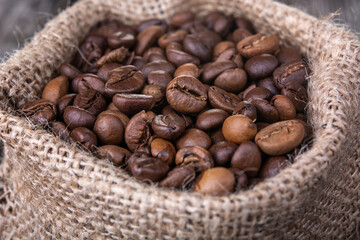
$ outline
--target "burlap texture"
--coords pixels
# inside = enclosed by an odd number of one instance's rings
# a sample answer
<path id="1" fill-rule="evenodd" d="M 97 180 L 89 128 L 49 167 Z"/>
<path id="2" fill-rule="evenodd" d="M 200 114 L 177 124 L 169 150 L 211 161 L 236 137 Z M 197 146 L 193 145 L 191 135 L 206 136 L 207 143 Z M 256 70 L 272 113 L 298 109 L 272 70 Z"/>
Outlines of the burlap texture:
<path id="1" fill-rule="evenodd" d="M 0 139 L 5 142 L 6 158 L 1 165 L 0 178 L 0 239 L 56 239 L 60 238 L 99 239 L 171 239 L 175 238 L 200 239 L 294 239 L 344 239 L 359 238 L 360 212 L 360 137 L 359 98 L 360 46 L 357 36 L 324 20 L 319 20 L 293 8 L 268 0 L 202 0 L 198 1 L 176 0 L 123 1 L 117 0 L 84 0 L 63 12 L 47 24 L 24 49 L 17 52 L 9 59 L 0 65 L 0 99 L 2 103 L 0 114 Z M 315 131 L 314 145 L 310 150 L 296 158 L 296 162 L 278 175 L 258 185 L 251 190 L 222 197 L 207 196 L 200 194 L 161 189 L 137 181 L 121 169 L 113 166 L 108 161 L 100 160 L 72 145 L 66 144 L 44 130 L 39 129 L 13 114 L 16 107 L 41 95 L 42 88 L 54 76 L 61 63 L 70 60 L 79 44 L 94 23 L 108 17 L 117 17 L 130 24 L 151 17 L 169 18 L 174 12 L 182 9 L 190 9 L 200 15 L 215 9 L 238 15 L 242 14 L 251 20 L 259 31 L 280 36 L 283 44 L 297 46 L 310 60 L 313 73 L 309 80 L 309 96 L 308 116 Z"/>

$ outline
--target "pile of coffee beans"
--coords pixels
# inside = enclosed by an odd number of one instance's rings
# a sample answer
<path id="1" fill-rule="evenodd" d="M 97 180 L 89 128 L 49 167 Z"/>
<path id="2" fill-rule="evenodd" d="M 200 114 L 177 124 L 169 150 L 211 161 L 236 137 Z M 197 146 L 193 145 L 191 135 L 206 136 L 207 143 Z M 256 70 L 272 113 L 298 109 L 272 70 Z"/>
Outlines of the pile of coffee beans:
<path id="1" fill-rule="evenodd" d="M 19 107 L 19 113 L 33 122 L 50 130 L 65 141 L 73 140 L 100 158 L 108 158 L 114 165 L 125 168 L 137 179 L 157 184 L 161 187 L 181 189 L 217 195 L 221 195 L 249 188 L 269 177 L 275 176 L 280 170 L 292 162 L 292 158 L 311 137 L 312 129 L 306 122 L 305 108 L 307 101 L 306 78 L 310 71 L 301 54 L 295 48 L 280 48 L 280 41 L 278 37 L 255 32 L 251 23 L 243 17 L 228 16 L 220 12 L 211 12 L 200 20 L 191 11 L 183 11 L 174 15 L 169 23 L 159 19 L 146 20 L 135 26 L 128 26 L 115 19 L 104 20 L 91 29 L 71 64 L 61 64 L 59 76 L 51 80 L 43 89 L 42 99 L 29 102 Z"/>

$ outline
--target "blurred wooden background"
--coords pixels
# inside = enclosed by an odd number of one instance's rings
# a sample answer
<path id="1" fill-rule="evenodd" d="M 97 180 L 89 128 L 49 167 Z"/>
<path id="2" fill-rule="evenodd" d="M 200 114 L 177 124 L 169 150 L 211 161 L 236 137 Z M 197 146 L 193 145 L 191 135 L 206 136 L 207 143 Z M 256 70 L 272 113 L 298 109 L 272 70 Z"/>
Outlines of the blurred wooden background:
<path id="1" fill-rule="evenodd" d="M 0 60 L 7 53 L 12 53 L 14 49 L 18 49 L 22 47 L 24 43 L 30 39 L 36 31 L 40 30 L 44 24 L 67 6 L 72 4 L 75 0 L 5 0 L 0 0 Z M 340 9 L 340 15 L 337 20 L 337 22 L 347 24 L 350 28 L 360 32 L 359 16 L 360 14 L 360 0 L 277 0 L 279 1 L 296 7 L 318 17 L 323 17 Z"/>

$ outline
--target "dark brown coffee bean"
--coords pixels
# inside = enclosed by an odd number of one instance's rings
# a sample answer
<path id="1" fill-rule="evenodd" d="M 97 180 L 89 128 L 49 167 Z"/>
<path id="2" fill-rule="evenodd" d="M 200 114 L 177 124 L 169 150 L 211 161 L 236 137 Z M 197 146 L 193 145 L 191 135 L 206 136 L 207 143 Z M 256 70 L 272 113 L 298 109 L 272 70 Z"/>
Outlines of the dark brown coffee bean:
<path id="1" fill-rule="evenodd" d="M 146 63 L 146 62 L 143 58 L 139 56 L 135 56 L 133 60 L 132 65 L 136 67 L 136 69 L 141 69 Z"/>
<path id="2" fill-rule="evenodd" d="M 245 101 L 243 101 L 236 105 L 236 106 L 232 114 L 233 115 L 242 115 L 246 116 L 252 120 L 256 120 L 257 116 L 257 113 L 256 108 L 252 103 Z"/>
<path id="3" fill-rule="evenodd" d="M 136 56 L 137 55 L 143 55 L 144 52 L 154 44 L 155 44 L 160 37 L 165 33 L 164 29 L 160 26 L 153 25 L 153 26 L 148 27 L 143 30 L 138 34 L 136 38 L 137 42 L 135 49 Z"/>
<path id="4" fill-rule="evenodd" d="M 162 160 L 160 161 L 166 162 L 170 167 L 173 163 L 175 158 L 176 151 L 175 148 L 172 143 L 168 141 L 161 138 L 155 138 L 151 143 L 151 155 L 156 158 Z"/>
<path id="5" fill-rule="evenodd" d="M 220 42 L 214 47 L 213 52 L 213 59 L 214 61 L 225 51 L 229 49 L 231 49 L 235 48 L 235 44 L 233 42 L 229 41 L 223 41 L 221 42 Z"/>
<path id="6" fill-rule="evenodd" d="M 197 192 L 214 195 L 223 195 L 228 194 L 234 191 L 235 183 L 235 178 L 233 173 L 227 169 L 222 167 L 217 167 L 206 170 L 197 182 L 195 186 L 195 192 Z"/>
<path id="7" fill-rule="evenodd" d="M 273 81 L 272 77 L 268 77 L 270 78 L 266 78 L 259 81 L 257 85 L 258 87 L 262 87 L 267 89 L 273 94 L 271 95 L 276 95 L 280 93 L 278 89 L 276 87 Z"/>
<path id="8" fill-rule="evenodd" d="M 147 111 L 152 109 L 153 108 L 155 104 L 155 100 L 153 96 L 149 95 L 139 94 L 116 94 L 113 98 L 113 102 L 118 109 L 122 112 L 128 115 L 133 115 L 143 110 Z"/>
<path id="9" fill-rule="evenodd" d="M 185 52 L 186 52 L 194 56 L 197 56 L 200 60 L 202 62 L 207 62 L 211 60 L 212 54 L 211 49 L 197 36 L 193 34 L 190 34 L 185 37 L 183 41 L 183 45 Z"/>
<path id="10" fill-rule="evenodd" d="M 234 174 L 235 180 L 235 191 L 245 190 L 247 188 L 248 184 L 248 178 L 245 172 L 245 171 L 235 168 L 229 168 L 230 171 Z"/>
<path id="11" fill-rule="evenodd" d="M 97 118 L 94 124 L 94 126 L 93 130 L 97 135 L 101 143 L 107 145 L 118 145 L 122 142 L 124 133 L 124 127 L 121 120 L 115 115 L 113 114 L 102 114 L 97 117 Z"/>
<path id="12" fill-rule="evenodd" d="M 177 66 L 180 66 L 187 63 L 191 63 L 196 65 L 200 65 L 200 60 L 196 57 L 190 54 L 183 51 L 182 46 L 178 43 L 169 43 L 166 49 L 166 54 L 167 58 L 169 61 Z"/>
<path id="13" fill-rule="evenodd" d="M 257 118 L 260 122 L 261 121 L 269 123 L 273 123 L 277 122 L 279 118 L 279 114 L 276 108 L 270 104 L 267 100 L 256 98 L 257 99 L 253 99 L 251 102 L 256 108 L 257 114 Z"/>
<path id="14" fill-rule="evenodd" d="M 98 117 L 102 115 L 103 114 L 110 114 L 114 115 L 120 119 L 124 127 L 126 127 L 129 121 L 129 119 L 125 114 L 121 112 L 115 107 L 117 109 L 109 109 L 102 112 L 98 115 Z"/>
<path id="15" fill-rule="evenodd" d="M 245 86 L 247 81 L 247 77 L 246 73 L 243 69 L 237 68 L 233 69 L 229 69 L 223 72 L 215 79 L 214 84 L 216 86 L 226 91 L 236 93 L 244 89 Z"/>
<path id="16" fill-rule="evenodd" d="M 68 106 L 72 105 L 75 98 L 77 94 L 68 94 L 59 99 L 59 100 L 57 104 L 57 109 L 58 115 L 61 119 L 62 118 L 64 111 L 64 109 Z"/>
<path id="17" fill-rule="evenodd" d="M 237 144 L 231 142 L 225 141 L 221 141 L 223 142 L 219 142 L 213 145 L 209 148 L 209 151 L 215 163 L 215 165 L 220 166 L 228 166 L 235 150 L 236 150 L 237 146 Z"/>
<path id="18" fill-rule="evenodd" d="M 117 146 L 113 145 L 106 145 L 99 147 L 96 151 L 96 156 L 99 158 L 106 158 L 110 160 L 113 164 L 118 166 L 121 165 L 125 164 L 129 158 L 130 158 L 131 154 L 127 149 Z"/>
<path id="19" fill-rule="evenodd" d="M 190 76 L 196 78 L 198 78 L 200 76 L 200 72 L 199 67 L 192 63 L 187 63 L 182 65 L 177 68 L 174 74 L 174 77 L 177 77 L 182 75 L 186 76 Z"/>
<path id="20" fill-rule="evenodd" d="M 55 122 L 50 123 L 51 129 L 54 133 L 57 136 L 61 139 L 67 141 L 70 139 L 70 132 L 69 130 L 64 123 L 59 121 L 55 121 Z"/>
<path id="21" fill-rule="evenodd" d="M 272 97 L 271 102 L 272 105 L 277 108 L 279 115 L 279 120 L 281 121 L 286 120 L 290 120 L 295 118 L 296 116 L 296 110 L 294 105 L 290 99 L 283 95 L 276 95 Z"/>
<path id="22" fill-rule="evenodd" d="M 281 94 L 289 98 L 293 103 L 295 107 L 297 112 L 302 112 L 303 114 L 307 101 L 307 92 L 305 88 L 301 85 L 295 83 L 289 82 L 290 83 L 286 83 L 284 87 L 281 91 Z"/>
<path id="23" fill-rule="evenodd" d="M 201 31 L 196 34 L 198 38 L 202 39 L 203 43 L 209 47 L 207 48 L 213 49 L 218 43 L 222 41 L 222 39 L 220 35 L 213 31 L 208 30 L 204 30 L 202 31 Z"/>
<path id="24" fill-rule="evenodd" d="M 160 137 L 170 140 L 174 140 L 178 138 L 185 130 L 185 122 L 182 117 L 175 115 L 177 114 L 171 114 L 167 115 L 157 115 L 153 120 L 151 124 L 153 132 Z"/>
<path id="25" fill-rule="evenodd" d="M 219 109 L 210 109 L 199 114 L 197 118 L 196 124 L 196 128 L 206 131 L 212 130 L 221 127 L 224 121 L 229 115 L 228 113 L 223 110 Z"/>
<path id="26" fill-rule="evenodd" d="M 234 111 L 235 107 L 240 101 L 240 100 L 235 94 L 231 93 L 229 93 L 215 86 L 211 86 L 209 89 L 208 93 L 209 101 L 212 107 L 216 108 L 221 109 L 229 113 L 231 113 Z"/>
<path id="27" fill-rule="evenodd" d="M 87 128 L 83 127 L 78 127 L 72 130 L 70 135 L 73 140 L 80 143 L 84 148 L 90 151 L 94 151 L 96 149 L 97 143 L 97 139 L 96 135 L 92 131 Z"/>
<path id="28" fill-rule="evenodd" d="M 136 41 L 134 33 L 129 32 L 125 31 L 122 29 L 117 29 L 117 30 L 111 33 L 107 38 L 107 42 L 108 46 L 112 49 L 116 49 L 122 47 L 128 48 L 132 48 L 135 45 Z"/>
<path id="29" fill-rule="evenodd" d="M 160 70 L 156 71 L 152 71 L 148 76 L 148 83 L 152 85 L 159 86 L 163 92 L 165 92 L 168 84 L 169 84 L 172 79 L 170 75 L 167 72 Z"/>
<path id="30" fill-rule="evenodd" d="M 225 61 L 223 62 L 215 62 L 207 64 L 204 66 L 202 74 L 202 81 L 207 84 L 211 84 L 215 79 L 215 78 L 226 70 L 230 69 L 234 69 L 236 68 L 236 64 L 234 62 L 230 61 Z"/>
<path id="31" fill-rule="evenodd" d="M 109 77 L 109 73 L 114 69 L 119 68 L 117 67 L 121 67 L 121 65 L 117 63 L 106 63 L 108 64 L 104 64 L 98 71 L 97 74 L 104 82 L 108 81 Z"/>
<path id="32" fill-rule="evenodd" d="M 70 64 L 66 63 L 62 63 L 60 67 L 60 71 L 61 75 L 68 77 L 68 79 L 72 80 L 73 79 L 79 75 L 81 74 L 80 70 L 79 70 L 74 66 Z"/>
<path id="33" fill-rule="evenodd" d="M 171 19 L 170 24 L 176 27 L 180 27 L 186 23 L 193 21 L 195 19 L 195 15 L 190 11 L 186 10 L 182 11 L 181 11 L 174 14 Z"/>
<path id="34" fill-rule="evenodd" d="M 214 165 L 213 159 L 211 157 L 210 153 L 205 149 L 201 147 L 197 146 L 188 146 L 190 147 L 185 147 L 180 149 L 176 154 L 175 161 L 176 165 L 192 165 L 198 173 L 199 172 L 200 172 L 213 167 Z"/>
<path id="35" fill-rule="evenodd" d="M 169 104 L 162 109 L 162 114 L 165 115 L 173 115 L 175 117 L 180 117 L 184 120 L 185 124 L 185 128 L 188 128 L 193 125 L 191 124 L 193 123 L 191 117 L 184 114 L 176 111 L 174 109 L 173 110 Z"/>
<path id="36" fill-rule="evenodd" d="M 152 26 L 157 26 L 162 27 L 165 32 L 167 29 L 167 24 L 164 20 L 155 18 L 152 19 L 148 19 L 141 22 L 139 24 L 136 29 L 137 33 L 140 33 L 146 29 Z"/>
<path id="37" fill-rule="evenodd" d="M 145 112 L 146 111 L 142 111 L 132 117 L 129 122 L 125 129 L 125 135 L 124 133 L 125 141 L 129 149 L 133 152 L 140 148 L 144 148 L 149 147 L 151 142 L 151 138 L 150 125 L 153 118 L 150 114 Z"/>
<path id="38" fill-rule="evenodd" d="M 225 37 L 229 32 L 232 26 L 232 20 L 233 20 L 230 16 L 226 16 L 222 14 L 217 17 L 215 21 L 212 29 L 217 33 L 223 37 Z"/>
<path id="39" fill-rule="evenodd" d="M 235 19 L 235 23 L 237 27 L 237 28 L 241 29 L 245 29 L 250 32 L 253 33 L 255 33 L 255 30 L 253 25 L 252 22 L 251 22 L 247 19 L 243 17 L 236 17 Z"/>
<path id="40" fill-rule="evenodd" d="M 217 130 L 210 133 L 210 137 L 213 145 L 214 144 L 215 144 L 219 142 L 226 141 L 225 137 L 223 135 L 222 130 L 221 128 Z"/>
<path id="41" fill-rule="evenodd" d="M 180 43 L 182 43 L 183 40 L 188 33 L 187 32 L 187 31 L 181 29 L 176 31 L 167 33 L 161 36 L 158 41 L 158 45 L 162 48 L 165 49 L 169 43 L 175 42 Z"/>
<path id="42" fill-rule="evenodd" d="M 173 109 L 182 113 L 195 113 L 199 112 L 206 106 L 207 102 L 207 92 L 205 87 L 200 81 L 193 77 L 187 76 L 178 76 L 171 81 L 167 86 L 166 95 L 167 100 Z"/>
<path id="43" fill-rule="evenodd" d="M 77 81 L 77 86 L 72 89 L 77 89 L 77 92 L 80 93 L 84 93 L 88 91 L 89 89 L 93 89 L 101 93 L 102 94 L 104 94 L 104 88 L 105 84 L 97 75 L 91 74 L 82 74 L 78 76 L 72 81 L 72 83 L 76 83 Z"/>
<path id="44" fill-rule="evenodd" d="M 247 176 L 252 177 L 256 176 L 261 166 L 261 153 L 258 147 L 254 142 L 250 141 L 246 141 L 242 143 L 241 143 L 234 153 L 231 160 L 231 167 L 233 168 L 237 168 L 245 171 L 247 175 Z"/>
<path id="45" fill-rule="evenodd" d="M 259 177 L 262 178 L 268 178 L 272 177 L 276 175 L 284 168 L 288 165 L 291 164 L 285 156 L 278 156 L 276 157 L 272 157 L 267 160 L 263 165 L 259 173 Z"/>
<path id="46" fill-rule="evenodd" d="M 273 54 L 279 47 L 279 37 L 272 35 L 273 36 L 268 36 L 261 33 L 245 38 L 237 44 L 237 49 L 243 57 L 248 58 L 255 57 L 253 56 L 264 54 Z"/>
<path id="47" fill-rule="evenodd" d="M 148 49 L 144 52 L 143 57 L 146 62 L 150 62 L 150 57 L 154 55 L 165 56 L 165 53 L 163 49 L 159 47 L 152 47 Z"/>
<path id="48" fill-rule="evenodd" d="M 162 180 L 159 184 L 159 187 L 172 188 L 181 189 L 185 189 L 195 178 L 195 171 L 193 166 L 191 165 L 182 165 L 176 167 L 169 172 L 166 178 Z"/>
<path id="49" fill-rule="evenodd" d="M 243 68 L 244 64 L 242 57 L 235 48 L 232 48 L 228 49 L 219 55 L 219 56 L 216 60 L 217 62 L 230 61 L 234 62 L 238 69 L 239 68 Z"/>
<path id="50" fill-rule="evenodd" d="M 139 93 L 143 87 L 145 82 L 145 78 L 143 74 L 137 69 L 133 66 L 123 66 L 112 70 L 109 74 L 109 79 L 105 85 L 105 92 L 108 97 L 112 98 L 115 94 L 120 93 Z"/>
<path id="51" fill-rule="evenodd" d="M 302 124 L 296 120 L 289 120 L 287 121 L 283 121 L 272 124 L 267 127 L 263 129 L 256 135 L 255 140 L 256 144 L 259 146 L 262 151 L 269 155 L 275 156 L 284 154 L 289 152 L 299 145 L 302 141 L 304 137 L 305 132 L 304 128 Z"/>
<path id="52" fill-rule="evenodd" d="M 42 100 L 36 100 L 26 103 L 18 108 L 21 115 L 26 116 L 26 118 L 30 120 L 33 124 L 47 125 L 50 122 L 56 119 L 57 115 L 57 109 L 55 104 L 51 101 L 44 99 L 40 99 Z"/>
<path id="53" fill-rule="evenodd" d="M 95 116 L 104 110 L 105 110 L 106 106 L 106 101 L 104 97 L 98 92 L 92 89 L 90 89 L 86 92 L 84 92 L 77 94 L 73 102 L 73 105 L 77 107 L 82 108 L 86 110 L 90 113 Z"/>
<path id="54" fill-rule="evenodd" d="M 268 89 L 260 87 L 256 87 L 251 90 L 245 95 L 244 96 L 244 101 L 248 101 L 250 102 L 254 99 L 259 99 L 270 100 L 272 96 L 272 94 Z"/>
<path id="55" fill-rule="evenodd" d="M 237 43 L 248 37 L 252 35 L 252 33 L 245 29 L 239 28 L 235 30 L 232 35 L 232 41 L 235 43 Z"/>
<path id="56" fill-rule="evenodd" d="M 247 117 L 243 115 L 236 115 L 228 117 L 225 121 L 224 121 L 222 129 L 223 134 L 226 140 L 235 143 L 239 144 L 246 141 L 251 140 L 254 138 L 257 132 L 257 128 L 255 124 L 252 120 Z"/>
<path id="57" fill-rule="evenodd" d="M 278 61 L 276 57 L 270 54 L 261 54 L 263 55 L 258 55 L 251 58 L 246 62 L 244 67 L 250 78 L 256 80 L 265 78 L 269 76 L 272 76 L 273 71 L 275 70 L 278 65 Z"/>
<path id="58" fill-rule="evenodd" d="M 146 78 L 151 72 L 161 70 L 166 72 L 171 75 L 173 74 L 176 68 L 175 67 L 172 63 L 165 61 L 157 61 L 155 62 L 151 62 L 144 65 L 141 70 L 142 70 L 142 72 L 145 77 Z"/>
<path id="59" fill-rule="evenodd" d="M 161 87 L 153 85 L 147 85 L 143 88 L 142 93 L 142 94 L 147 95 L 153 96 L 154 99 L 156 104 L 160 104 L 164 97 L 164 94 L 162 90 L 161 91 Z"/>
<path id="60" fill-rule="evenodd" d="M 49 81 L 43 90 L 42 95 L 42 99 L 46 99 L 53 102 L 53 103 L 57 103 L 60 98 L 67 94 L 69 86 L 69 81 L 67 77 L 65 76 L 59 76 Z"/>
<path id="61" fill-rule="evenodd" d="M 115 63 L 125 64 L 126 61 L 129 56 L 131 55 L 127 48 L 123 47 L 121 47 L 114 50 L 107 50 L 103 56 L 96 62 L 96 67 L 99 68 L 103 66 L 104 64 L 116 62 Z"/>
<path id="62" fill-rule="evenodd" d="M 243 99 L 247 94 L 247 93 L 251 91 L 253 89 L 257 87 L 256 84 L 257 83 L 252 82 L 250 83 L 249 83 L 247 88 L 243 91 Z"/>
<path id="63" fill-rule="evenodd" d="M 292 62 L 301 60 L 302 58 L 301 54 L 299 53 L 297 49 L 293 48 L 281 48 L 276 54 L 276 56 L 278 60 L 280 65 L 286 64 Z"/>
<path id="64" fill-rule="evenodd" d="M 63 114 L 64 121 L 70 129 L 72 129 L 80 127 L 85 127 L 91 129 L 92 129 L 93 126 L 96 119 L 96 118 L 93 114 L 86 110 L 75 106 L 67 106 L 64 111 L 64 116 Z"/>
<path id="65" fill-rule="evenodd" d="M 168 164 L 156 158 L 151 157 L 143 154 L 133 153 L 135 154 L 132 154 L 128 162 L 129 164 L 129 168 L 132 174 L 136 179 L 141 180 L 149 180 L 153 182 L 156 182 L 160 180 L 166 176 L 169 170 L 169 168 Z"/>
<path id="66" fill-rule="evenodd" d="M 177 150 L 181 149 L 186 147 L 197 146 L 201 147 L 205 149 L 209 148 L 211 145 L 211 140 L 209 136 L 204 132 L 200 130 L 195 128 L 191 128 L 191 129 L 186 130 L 182 136 L 176 141 L 175 145 Z"/>
<path id="67" fill-rule="evenodd" d="M 280 89 L 284 88 L 286 83 L 290 82 L 302 85 L 306 83 L 306 77 L 309 73 L 309 69 L 307 65 L 304 61 L 298 61 L 296 62 L 291 62 L 283 65 L 279 67 L 274 71 L 273 76 L 274 83 L 277 88 Z"/>

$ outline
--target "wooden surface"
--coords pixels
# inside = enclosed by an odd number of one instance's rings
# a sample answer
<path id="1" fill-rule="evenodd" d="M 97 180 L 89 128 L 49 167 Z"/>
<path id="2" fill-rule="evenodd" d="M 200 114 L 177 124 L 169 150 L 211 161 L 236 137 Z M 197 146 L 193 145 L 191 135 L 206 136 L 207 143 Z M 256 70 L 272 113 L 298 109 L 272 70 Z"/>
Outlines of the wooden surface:
<path id="1" fill-rule="evenodd" d="M 21 48 L 25 42 L 29 40 L 33 36 L 34 32 L 40 30 L 45 23 L 68 5 L 74 2 L 76 0 L 23 0 L 19 1 L 15 0 L 0 0 L 0 58 L 4 56 L 6 52 L 11 53 L 15 49 Z M 340 9 L 340 14 L 336 22 L 347 24 L 352 29 L 360 32 L 359 16 L 360 14 L 360 0 L 278 0 L 281 2 L 294 6 L 307 12 L 312 15 L 319 17 L 323 17 Z"/>

